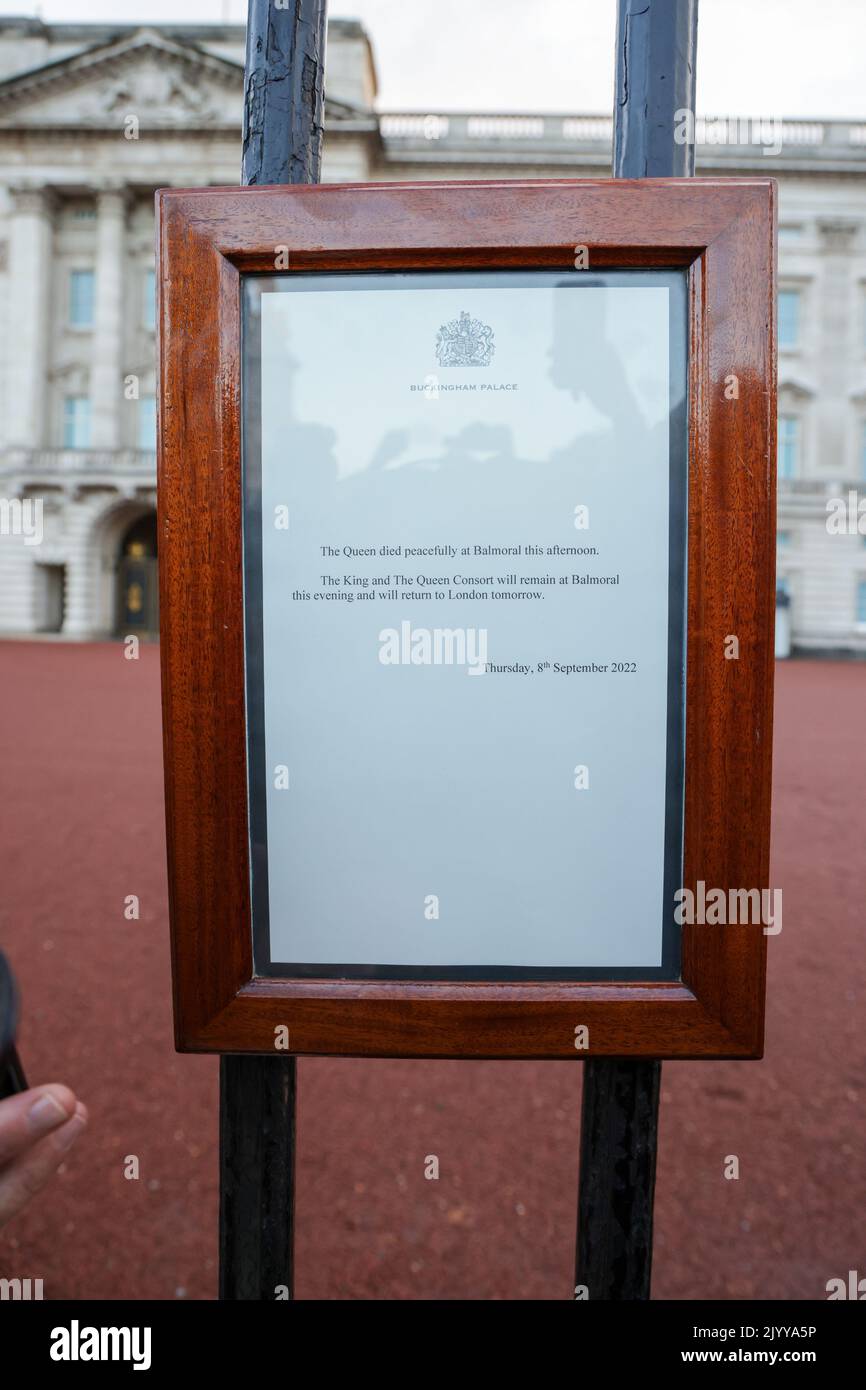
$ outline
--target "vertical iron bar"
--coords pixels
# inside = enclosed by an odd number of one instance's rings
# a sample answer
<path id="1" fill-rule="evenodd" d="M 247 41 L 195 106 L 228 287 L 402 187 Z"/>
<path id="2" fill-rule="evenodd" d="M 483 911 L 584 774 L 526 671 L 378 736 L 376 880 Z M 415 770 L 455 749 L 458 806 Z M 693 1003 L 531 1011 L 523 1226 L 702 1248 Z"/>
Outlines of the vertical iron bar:
<path id="1" fill-rule="evenodd" d="M 293 1249 L 296 1072 L 296 1059 L 255 1055 L 222 1055 L 220 1062 L 220 1300 L 266 1301 L 293 1295 Z"/>
<path id="2" fill-rule="evenodd" d="M 279 7 L 271 0 L 249 0 L 246 53 L 242 173 L 242 184 L 288 184 L 319 182 L 324 116 L 324 68 L 327 0 L 292 0 L 292 4 Z"/>
<path id="3" fill-rule="evenodd" d="M 650 1296 L 654 1200 L 661 1062 L 652 1059 L 639 1061 L 599 1058 L 584 1063 L 577 1244 L 576 1285 L 592 1300 L 647 1300 Z M 613 160 L 613 176 L 623 178 L 689 176 L 694 173 L 695 84 L 698 0 L 618 0 Z"/>
<path id="4" fill-rule="evenodd" d="M 588 1060 L 584 1065 L 579 1194 L 576 1285 L 585 1288 L 589 1300 L 616 1301 L 647 1300 L 650 1295 L 654 1195 L 661 1063 L 654 1060 L 639 1061 L 601 1058 Z"/>
<path id="5" fill-rule="evenodd" d="M 694 173 L 694 142 L 692 138 L 694 130 L 698 0 L 618 0 L 613 167 L 614 178 L 689 176 Z M 677 116 L 684 111 L 690 113 L 690 122 Z"/>
<path id="6" fill-rule="evenodd" d="M 224 1055 L 220 1064 L 220 1299 L 273 1301 L 284 1288 L 293 1297 L 293 1279 L 296 1062 L 294 1057 Z M 319 182 L 324 114 L 323 82 L 327 0 L 294 0 L 288 8 L 268 0 L 249 0 L 246 53 L 242 180 L 245 185 Z"/>

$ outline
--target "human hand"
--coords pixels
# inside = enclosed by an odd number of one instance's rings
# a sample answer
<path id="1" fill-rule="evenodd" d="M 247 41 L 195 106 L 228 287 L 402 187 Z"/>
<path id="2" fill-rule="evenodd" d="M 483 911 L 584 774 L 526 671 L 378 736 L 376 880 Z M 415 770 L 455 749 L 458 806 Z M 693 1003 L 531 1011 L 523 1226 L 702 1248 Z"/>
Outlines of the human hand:
<path id="1" fill-rule="evenodd" d="M 85 1129 L 88 1116 L 86 1108 L 68 1087 L 57 1083 L 34 1088 L 0 1101 L 0 1225 L 11 1219 L 48 1182 L 64 1159 L 67 1151 Z"/>

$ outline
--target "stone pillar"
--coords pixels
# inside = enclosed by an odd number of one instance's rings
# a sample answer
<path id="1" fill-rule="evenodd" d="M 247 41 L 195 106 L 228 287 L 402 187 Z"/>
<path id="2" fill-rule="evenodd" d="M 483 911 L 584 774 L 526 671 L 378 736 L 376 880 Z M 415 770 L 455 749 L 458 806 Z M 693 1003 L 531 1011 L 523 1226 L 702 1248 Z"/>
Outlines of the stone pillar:
<path id="1" fill-rule="evenodd" d="M 859 438 L 852 439 L 852 411 L 849 391 L 860 383 L 860 315 L 853 254 L 858 228 L 856 219 L 830 216 L 818 219 L 821 247 L 818 282 L 814 286 L 819 334 L 815 352 L 814 380 L 817 390 L 810 407 L 810 427 L 814 444 L 812 477 L 823 477 L 836 496 L 847 496 L 847 485 L 858 486 Z M 857 541 L 827 534 L 826 497 L 817 498 L 814 521 L 801 529 L 803 564 L 800 587 L 793 609 L 792 628 L 795 642 L 801 630 L 809 645 L 849 647 L 855 635 L 855 586 L 850 553 Z"/>
<path id="2" fill-rule="evenodd" d="M 120 430 L 123 378 L 123 301 L 125 253 L 126 194 L 122 186 L 110 186 L 97 192 L 97 220 L 95 314 L 91 374 L 91 448 L 116 450 L 120 445 Z"/>
<path id="3" fill-rule="evenodd" d="M 5 435 L 6 445 L 36 449 L 47 442 L 48 393 L 47 384 L 50 297 L 52 265 L 54 197 L 47 188 L 13 188 L 10 224 L 9 265 L 9 312 L 8 329 L 13 346 L 8 354 Z"/>
<path id="4" fill-rule="evenodd" d="M 855 220 L 846 218 L 823 218 L 818 223 L 822 254 L 819 260 L 820 277 L 815 287 L 819 334 L 815 349 L 818 371 L 818 391 L 813 414 L 818 445 L 814 455 L 817 474 L 844 481 L 849 471 L 848 439 L 849 423 L 848 392 L 858 378 L 853 375 L 858 357 L 859 308 L 852 278 L 852 250 L 858 226 Z"/>
<path id="5" fill-rule="evenodd" d="M 98 603 L 98 592 L 102 551 L 100 544 L 101 530 L 97 523 L 100 510 L 109 505 L 114 495 L 107 493 L 103 495 L 92 494 L 88 497 L 73 496 L 67 501 L 65 523 L 67 555 L 66 573 L 64 634 L 81 640 L 103 635 L 99 630 Z"/>

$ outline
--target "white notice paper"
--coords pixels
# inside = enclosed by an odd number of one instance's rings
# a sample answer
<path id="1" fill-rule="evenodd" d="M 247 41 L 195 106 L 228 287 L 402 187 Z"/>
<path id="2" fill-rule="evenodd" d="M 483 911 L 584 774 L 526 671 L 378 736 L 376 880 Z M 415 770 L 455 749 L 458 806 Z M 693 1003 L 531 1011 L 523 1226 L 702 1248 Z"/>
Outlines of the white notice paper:
<path id="1" fill-rule="evenodd" d="M 499 969 L 656 968 L 662 966 L 668 738 L 671 351 L 669 278 L 580 283 L 576 274 L 473 274 L 288 277 L 261 297 L 261 616 L 270 958 L 274 963 Z"/>

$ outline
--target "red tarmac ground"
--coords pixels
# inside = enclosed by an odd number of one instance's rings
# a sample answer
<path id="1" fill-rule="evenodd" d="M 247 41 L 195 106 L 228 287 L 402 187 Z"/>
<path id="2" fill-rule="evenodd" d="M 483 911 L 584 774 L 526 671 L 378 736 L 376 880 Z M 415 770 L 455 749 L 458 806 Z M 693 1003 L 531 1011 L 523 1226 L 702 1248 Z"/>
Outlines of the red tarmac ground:
<path id="1" fill-rule="evenodd" d="M 70 1083 L 91 1110 L 91 1124 L 58 1179 L 0 1234 L 0 1277 L 44 1278 L 45 1298 L 214 1298 L 217 1284 L 217 1059 L 175 1055 L 171 1030 L 157 648 L 144 648 L 140 662 L 125 661 L 122 646 L 0 642 L 1 939 L 20 981 L 25 1009 L 19 1049 L 31 1082 Z M 864 989 L 866 985 L 866 664 L 791 662 L 778 667 L 772 884 L 784 891 L 784 931 L 770 940 L 767 1058 L 761 1063 L 669 1063 L 664 1065 L 653 1290 L 656 1299 L 741 1298 L 822 1299 L 828 1278 L 866 1271 Z M 297 1296 L 304 1299 L 569 1299 L 572 1287 L 581 1067 L 567 1063 L 416 1062 L 309 1059 L 300 1062 Z M 124 898 L 140 896 L 141 920 L 124 920 Z M 723 1178 L 726 1155 L 739 1156 L 740 1180 Z M 424 1179 L 425 1155 L 439 1157 L 440 1180 Z M 124 1179 L 124 1159 L 139 1156 L 140 1180 Z"/>

